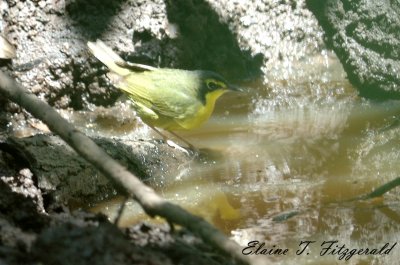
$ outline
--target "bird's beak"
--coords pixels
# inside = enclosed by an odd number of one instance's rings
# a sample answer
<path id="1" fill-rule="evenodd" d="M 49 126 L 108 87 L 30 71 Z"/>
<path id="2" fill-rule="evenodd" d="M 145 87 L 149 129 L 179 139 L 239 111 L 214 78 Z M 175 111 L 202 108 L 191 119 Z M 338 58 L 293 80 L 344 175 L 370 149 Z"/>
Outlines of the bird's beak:
<path id="1" fill-rule="evenodd" d="M 228 86 L 228 90 L 232 91 L 241 92 L 245 92 L 245 89 L 236 85 L 230 84 Z"/>

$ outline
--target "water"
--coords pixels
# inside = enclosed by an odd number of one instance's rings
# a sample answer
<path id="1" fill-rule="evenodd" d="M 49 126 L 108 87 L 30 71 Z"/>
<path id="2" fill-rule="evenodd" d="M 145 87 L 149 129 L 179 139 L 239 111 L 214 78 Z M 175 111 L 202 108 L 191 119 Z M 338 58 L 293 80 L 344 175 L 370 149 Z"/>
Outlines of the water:
<path id="1" fill-rule="evenodd" d="M 399 125 L 400 101 L 372 102 L 359 98 L 356 91 L 349 83 L 338 61 L 331 53 L 325 51 L 318 57 L 296 62 L 284 62 L 266 77 L 266 83 L 260 81 L 244 85 L 249 88 L 248 94 L 229 94 L 220 99 L 212 119 L 200 129 L 180 134 L 196 146 L 213 155 L 207 160 L 196 161 L 182 168 L 181 174 L 170 176 L 169 184 L 163 187 L 154 187 L 162 196 L 207 219 L 243 246 L 254 240 L 264 241 L 267 247 L 289 248 L 288 257 L 269 257 L 277 264 L 343 264 L 338 255 L 320 256 L 321 246 L 324 240 L 338 240 L 337 246 L 345 244 L 348 248 L 380 248 L 386 243 L 392 244 L 400 241 L 398 226 L 400 219 L 399 191 L 394 189 L 382 198 L 365 201 L 349 201 L 399 176 L 400 170 L 400 129 Z M 353 256 L 346 264 L 396 264 L 400 256 L 396 246 L 389 256 Z M 130 201 L 121 223 L 128 225 L 144 219 L 149 220 L 135 202 Z M 93 210 L 103 212 L 113 218 L 120 204 L 120 198 L 97 205 Z M 305 240 L 317 241 L 310 247 L 309 254 L 295 255 L 300 243 Z M 102 134 L 124 134 L 136 127 L 127 125 L 120 132 L 107 127 Z M 149 131 L 140 126 L 139 134 L 148 135 Z M 127 121 L 135 121 L 131 116 Z"/>

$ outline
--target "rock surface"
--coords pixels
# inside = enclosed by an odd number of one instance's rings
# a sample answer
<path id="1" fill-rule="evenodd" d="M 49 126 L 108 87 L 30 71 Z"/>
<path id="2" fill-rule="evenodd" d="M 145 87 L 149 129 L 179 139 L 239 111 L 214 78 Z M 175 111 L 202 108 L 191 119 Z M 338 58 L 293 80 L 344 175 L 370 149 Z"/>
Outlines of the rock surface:
<path id="1" fill-rule="evenodd" d="M 155 226 L 144 224 L 137 225 L 122 231 L 107 221 L 104 216 L 90 214 L 77 211 L 73 213 L 66 212 L 61 208 L 50 214 L 38 213 L 32 200 L 23 195 L 12 191 L 4 182 L 0 181 L 0 264 L 61 264 L 65 265 L 76 264 L 153 264 L 157 265 L 180 264 L 206 264 L 210 265 L 227 264 L 236 264 L 229 259 L 221 256 L 210 247 L 206 245 L 185 230 L 171 235 L 165 226 Z"/>
<path id="2" fill-rule="evenodd" d="M 35 176 L 37 187 L 45 194 L 47 199 L 58 204 L 69 202 L 78 202 L 78 204 L 85 205 L 103 200 L 116 194 L 112 184 L 95 168 L 78 155 L 75 151 L 57 136 L 47 135 L 36 135 L 31 137 L 21 138 L 12 137 L 2 143 L 3 149 L 14 154 L 24 154 L 18 160 L 30 168 Z M 165 144 L 142 141 L 101 138 L 95 138 L 94 141 L 107 152 L 110 156 L 118 161 L 134 174 L 153 187 L 162 186 L 179 173 L 176 165 L 186 163 L 193 158 Z M 19 174 L 28 170 L 29 176 L 33 174 L 27 169 L 22 169 Z M 33 185 L 32 179 L 29 185 Z"/>
<path id="3" fill-rule="evenodd" d="M 359 1 L 341 0 L 331 0 L 322 2 L 317 0 L 307 0 L 308 5 L 318 19 L 325 32 L 327 43 L 336 53 L 347 73 L 349 79 L 359 90 L 362 96 L 377 99 L 400 99 L 400 77 L 398 73 L 400 72 L 400 53 L 399 49 L 400 45 L 400 4 L 396 1 L 381 1 L 363 0 Z"/>

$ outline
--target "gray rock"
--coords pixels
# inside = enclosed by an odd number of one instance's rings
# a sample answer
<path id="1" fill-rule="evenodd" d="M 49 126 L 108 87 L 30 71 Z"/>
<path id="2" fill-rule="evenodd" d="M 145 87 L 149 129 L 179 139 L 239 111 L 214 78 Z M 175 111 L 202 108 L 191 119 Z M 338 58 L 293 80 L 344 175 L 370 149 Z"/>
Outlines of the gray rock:
<path id="1" fill-rule="evenodd" d="M 21 155 L 22 159 L 26 160 L 36 179 L 38 188 L 57 204 L 74 201 L 85 204 L 99 201 L 116 194 L 112 183 L 81 157 L 70 147 L 58 137 L 46 135 L 36 135 L 31 137 L 21 138 L 9 138 L 6 142 L 9 148 Z M 112 157 L 117 160 L 145 182 L 154 187 L 165 185 L 179 173 L 176 165 L 188 162 L 191 158 L 185 154 L 164 144 L 147 142 L 138 140 L 125 140 L 101 138 L 95 138 L 95 142 L 101 147 Z"/>
<path id="2" fill-rule="evenodd" d="M 400 48 L 400 17 L 400 4 L 396 1 L 379 1 L 363 0 L 359 1 L 339 0 L 320 1 L 316 0 L 307 0 L 308 6 L 313 12 L 319 21 L 325 32 L 327 44 L 333 48 L 345 69 L 349 79 L 359 90 L 362 96 L 378 99 L 388 98 L 395 99 L 400 99 Z"/>

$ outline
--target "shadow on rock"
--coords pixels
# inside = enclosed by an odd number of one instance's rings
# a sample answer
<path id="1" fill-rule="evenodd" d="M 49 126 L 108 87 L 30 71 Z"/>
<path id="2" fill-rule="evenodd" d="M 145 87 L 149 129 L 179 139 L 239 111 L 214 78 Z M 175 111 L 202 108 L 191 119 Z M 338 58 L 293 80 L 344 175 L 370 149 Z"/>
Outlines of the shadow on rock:
<path id="1" fill-rule="evenodd" d="M 220 22 L 219 16 L 205 0 L 182 1 L 140 1 L 130 2 L 122 0 L 116 1 L 77 1 L 70 2 L 66 7 L 68 17 L 74 22 L 74 26 L 80 30 L 84 38 L 93 39 L 102 38 L 106 41 L 114 41 L 112 48 L 118 50 L 121 55 L 130 61 L 167 67 L 173 67 L 192 70 L 199 69 L 216 71 L 233 81 L 260 75 L 264 57 L 260 54 L 252 56 L 249 51 L 244 51 L 240 49 L 235 36 L 230 30 L 227 24 Z M 133 42 L 133 46 L 127 43 L 127 37 Z"/>
<path id="2" fill-rule="evenodd" d="M 252 57 L 249 51 L 243 51 L 240 49 L 235 36 L 229 29 L 227 24 L 220 22 L 219 16 L 205 0 L 177 0 L 175 1 L 166 1 L 168 20 L 178 33 L 176 38 L 172 40 L 180 50 L 180 60 L 183 68 L 190 69 L 207 69 L 219 72 L 231 80 L 235 78 L 240 79 L 261 74 L 260 70 L 264 57 L 260 54 Z"/>
<path id="3" fill-rule="evenodd" d="M 116 0 L 112 1 L 104 0 L 96 1 L 98 0 L 76 0 L 74 1 L 70 1 L 66 6 L 66 12 L 68 16 L 71 20 L 75 21 L 75 27 L 79 28 L 86 34 L 94 38 L 98 37 L 105 31 L 109 30 L 109 26 L 112 19 L 120 10 L 122 5 L 126 0 Z"/>

